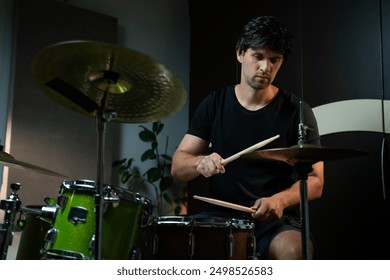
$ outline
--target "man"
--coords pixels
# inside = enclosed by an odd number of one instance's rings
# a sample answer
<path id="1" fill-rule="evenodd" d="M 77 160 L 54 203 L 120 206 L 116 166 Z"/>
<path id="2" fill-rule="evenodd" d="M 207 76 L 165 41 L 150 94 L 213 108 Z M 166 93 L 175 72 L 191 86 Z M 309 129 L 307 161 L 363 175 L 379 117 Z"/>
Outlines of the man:
<path id="1" fill-rule="evenodd" d="M 233 85 L 211 92 L 200 104 L 186 134 L 179 145 L 173 157 L 171 172 L 174 177 L 183 181 L 189 181 L 200 175 L 210 179 L 210 194 L 212 198 L 253 208 L 257 211 L 252 215 L 218 206 L 209 214 L 217 216 L 254 219 L 257 248 L 257 258 L 262 259 L 303 259 L 300 215 L 299 211 L 300 199 L 300 188 L 293 166 L 281 161 L 260 159 L 256 160 L 242 157 L 224 165 L 222 160 L 253 145 L 276 135 L 281 136 L 268 144 L 267 148 L 284 148 L 296 145 L 300 136 L 305 143 L 320 146 L 320 140 L 316 120 L 310 107 L 295 96 L 272 84 L 280 68 L 289 55 L 292 45 L 292 37 L 285 28 L 274 16 L 262 16 L 253 19 L 245 25 L 237 42 L 236 49 L 237 60 L 241 65 L 241 75 L 239 84 Z M 324 183 L 323 172 L 323 161 L 313 164 L 307 179 L 307 196 L 310 201 L 321 197 Z M 305 124 L 309 129 L 304 131 L 304 140 L 298 130 L 302 118 L 300 113 L 301 107 Z M 310 252 L 314 252 L 313 246 L 310 242 Z"/>

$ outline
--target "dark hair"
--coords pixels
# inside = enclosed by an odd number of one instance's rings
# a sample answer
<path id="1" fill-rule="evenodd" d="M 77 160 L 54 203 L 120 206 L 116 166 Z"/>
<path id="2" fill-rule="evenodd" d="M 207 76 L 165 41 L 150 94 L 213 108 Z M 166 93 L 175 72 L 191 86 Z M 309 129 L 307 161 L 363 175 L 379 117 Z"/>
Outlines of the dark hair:
<path id="1" fill-rule="evenodd" d="M 260 16 L 253 19 L 246 24 L 242 29 L 241 34 L 237 42 L 236 46 L 236 50 L 241 52 L 245 52 L 248 48 L 259 49 L 266 47 L 273 51 L 281 53 L 286 60 L 291 51 L 293 43 L 293 37 L 281 23 L 275 17 L 271 16 Z"/>

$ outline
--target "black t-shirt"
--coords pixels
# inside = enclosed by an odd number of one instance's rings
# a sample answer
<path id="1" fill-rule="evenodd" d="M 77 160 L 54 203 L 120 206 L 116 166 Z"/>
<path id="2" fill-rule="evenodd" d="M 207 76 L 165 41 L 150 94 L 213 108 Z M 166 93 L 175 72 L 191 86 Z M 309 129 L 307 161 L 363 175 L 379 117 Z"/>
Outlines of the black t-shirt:
<path id="1" fill-rule="evenodd" d="M 267 106 L 255 111 L 250 111 L 244 108 L 237 100 L 233 85 L 211 92 L 201 103 L 195 113 L 187 133 L 201 138 L 211 143 L 211 152 L 218 152 L 224 159 L 253 145 L 276 135 L 281 136 L 277 139 L 260 149 L 287 148 L 298 144 L 298 130 L 300 119 L 300 99 L 294 95 L 280 89 L 277 95 Z M 210 196 L 217 199 L 242 205 L 252 206 L 255 200 L 261 197 L 269 196 L 289 187 L 294 183 L 293 166 L 281 161 L 260 159 L 250 159 L 241 157 L 225 165 L 226 173 L 214 175 L 210 179 Z M 320 146 L 320 140 L 316 120 L 311 108 L 303 101 L 304 124 L 310 128 L 306 134 L 306 143 Z M 230 211 L 227 209 L 219 209 L 223 211 Z"/>

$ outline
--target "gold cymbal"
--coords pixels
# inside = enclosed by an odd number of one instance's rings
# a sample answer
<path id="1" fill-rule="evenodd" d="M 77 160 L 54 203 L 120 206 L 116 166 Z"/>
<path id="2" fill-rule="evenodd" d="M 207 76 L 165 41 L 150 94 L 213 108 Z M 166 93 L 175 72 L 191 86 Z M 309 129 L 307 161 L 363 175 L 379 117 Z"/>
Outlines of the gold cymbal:
<path id="1" fill-rule="evenodd" d="M 242 155 L 243 158 L 252 159 L 266 159 L 271 160 L 282 161 L 292 165 L 303 163 L 314 163 L 320 161 L 336 160 L 339 159 L 350 158 L 362 156 L 368 153 L 360 150 L 348 149 L 344 149 L 324 147 L 318 147 L 313 145 L 307 144 L 303 145 L 295 145 L 291 147 L 287 148 L 279 148 L 263 150 L 259 150 L 249 153 Z"/>
<path id="2" fill-rule="evenodd" d="M 0 151 L 0 164 L 4 165 L 5 166 L 28 170 L 33 171 L 44 174 L 49 175 L 60 177 L 67 178 L 67 176 L 57 173 L 41 167 L 31 164 L 27 163 L 17 160 L 12 156 L 4 151 Z"/>
<path id="3" fill-rule="evenodd" d="M 179 111 L 185 103 L 186 97 L 184 87 L 180 79 L 173 74 L 167 67 L 150 57 L 139 52 L 123 47 L 107 43 L 92 41 L 68 41 L 55 44 L 41 50 L 32 60 L 31 69 L 33 79 L 40 89 L 62 105 L 87 115 L 95 117 L 97 108 L 102 108 L 114 111 L 117 115 L 112 121 L 131 123 L 142 123 L 160 120 Z"/>

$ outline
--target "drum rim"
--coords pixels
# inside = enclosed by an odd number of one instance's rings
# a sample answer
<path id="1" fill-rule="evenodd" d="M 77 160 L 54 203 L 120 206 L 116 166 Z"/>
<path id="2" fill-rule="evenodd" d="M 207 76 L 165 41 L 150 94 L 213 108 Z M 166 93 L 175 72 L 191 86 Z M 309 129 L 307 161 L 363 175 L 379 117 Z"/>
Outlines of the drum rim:
<path id="1" fill-rule="evenodd" d="M 247 219 L 227 218 L 215 216 L 207 217 L 193 217 L 190 215 L 181 215 L 173 216 L 166 215 L 168 216 L 160 216 L 155 219 L 154 223 L 158 225 L 172 225 L 177 224 L 175 225 L 182 226 L 191 225 L 197 227 L 206 227 L 225 228 L 248 229 L 252 229 L 255 225 L 253 221 Z"/>
<path id="2" fill-rule="evenodd" d="M 96 185 L 95 181 L 87 179 L 76 179 L 74 180 L 64 180 L 61 186 L 61 188 L 65 188 L 71 190 L 81 190 L 96 191 Z"/>
<path id="3" fill-rule="evenodd" d="M 152 205 L 152 201 L 146 197 L 137 192 L 132 192 L 126 189 L 119 187 L 112 187 L 113 191 L 117 194 L 120 199 L 125 199 L 125 200 L 139 204 L 146 205 Z"/>

